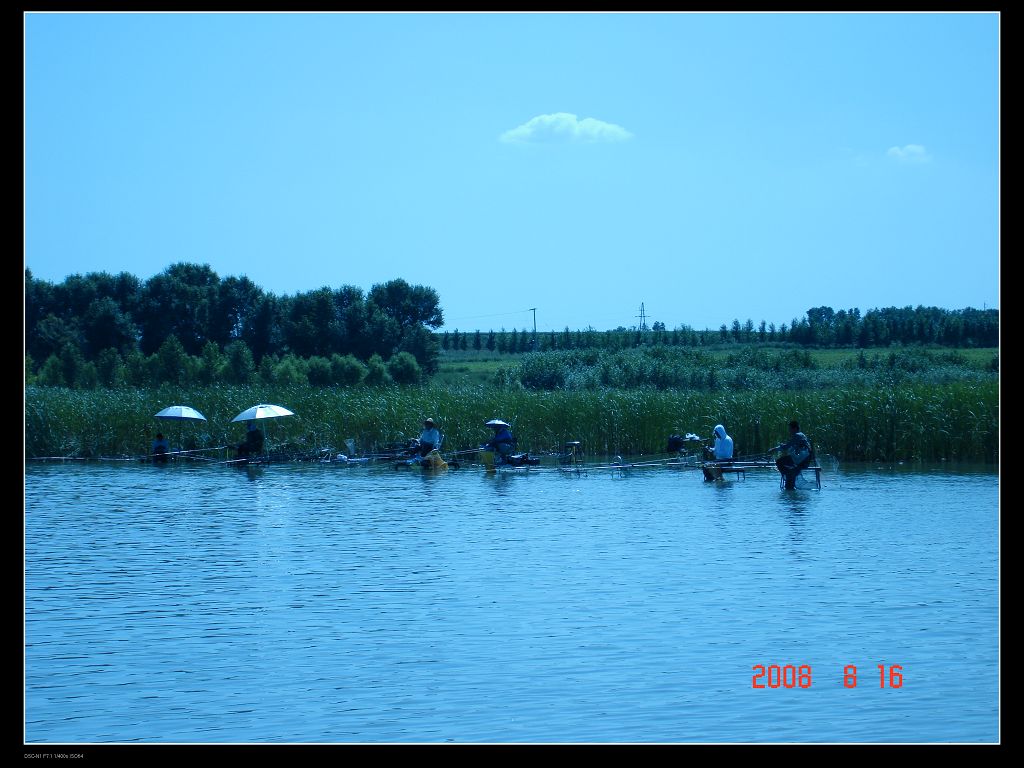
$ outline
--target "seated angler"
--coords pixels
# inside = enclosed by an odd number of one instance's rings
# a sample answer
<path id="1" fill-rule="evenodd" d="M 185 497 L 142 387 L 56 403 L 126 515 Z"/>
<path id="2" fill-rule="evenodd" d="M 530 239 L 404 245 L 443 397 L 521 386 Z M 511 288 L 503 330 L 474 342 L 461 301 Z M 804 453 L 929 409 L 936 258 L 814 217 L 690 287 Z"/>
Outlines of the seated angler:
<path id="1" fill-rule="evenodd" d="M 723 425 L 719 424 L 714 427 L 715 442 L 712 447 L 705 447 L 705 452 L 707 459 L 716 462 L 732 461 L 734 453 L 734 443 L 732 437 L 728 436 Z M 703 467 L 704 480 L 711 481 L 721 478 L 721 471 L 716 467 Z"/>
<path id="2" fill-rule="evenodd" d="M 433 450 L 440 447 L 441 441 L 441 436 L 432 418 L 426 418 L 423 423 L 424 428 L 419 438 L 419 444 L 418 449 L 420 457 L 425 457 Z"/>
<path id="3" fill-rule="evenodd" d="M 151 454 L 154 462 L 164 463 L 168 461 L 167 455 L 170 451 L 169 442 L 162 433 L 157 433 L 156 438 L 153 442 L 151 448 Z"/>
<path id="4" fill-rule="evenodd" d="M 237 456 L 240 458 L 246 458 L 261 455 L 263 451 L 264 439 L 263 433 L 256 424 L 255 420 L 251 420 L 247 422 L 247 430 L 245 439 L 237 448 Z"/>
<path id="5" fill-rule="evenodd" d="M 794 489 L 796 478 L 802 470 L 808 467 L 812 459 L 812 449 L 810 441 L 801 430 L 798 422 L 794 420 L 789 423 L 790 439 L 772 448 L 769 452 L 784 451 L 782 455 L 776 460 L 777 467 L 785 479 L 785 489 Z"/>
<path id="6" fill-rule="evenodd" d="M 513 453 L 516 441 L 511 432 L 510 427 L 506 422 L 496 419 L 485 423 L 495 431 L 494 437 L 483 446 L 493 451 L 499 459 L 503 462 Z"/>

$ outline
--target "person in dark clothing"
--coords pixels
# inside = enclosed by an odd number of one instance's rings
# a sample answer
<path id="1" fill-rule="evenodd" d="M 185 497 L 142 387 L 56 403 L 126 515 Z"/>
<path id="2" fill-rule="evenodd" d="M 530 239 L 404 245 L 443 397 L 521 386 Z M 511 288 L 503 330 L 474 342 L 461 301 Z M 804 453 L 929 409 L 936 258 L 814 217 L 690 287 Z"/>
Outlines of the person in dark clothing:
<path id="1" fill-rule="evenodd" d="M 165 463 L 168 461 L 168 455 L 170 449 L 169 442 L 162 433 L 156 433 L 156 439 L 152 442 L 151 453 L 154 462 Z"/>
<path id="2" fill-rule="evenodd" d="M 789 423 L 790 439 L 772 448 L 769 452 L 781 451 L 785 452 L 776 460 L 777 467 L 785 479 L 785 489 L 794 489 L 797 475 L 810 464 L 812 457 L 812 449 L 810 441 L 801 430 L 798 422 L 794 420 Z"/>
<path id="3" fill-rule="evenodd" d="M 264 437 L 263 433 L 259 428 L 254 420 L 248 422 L 248 427 L 245 440 L 237 447 L 237 458 L 247 458 L 251 456 L 257 456 L 263 453 Z"/>

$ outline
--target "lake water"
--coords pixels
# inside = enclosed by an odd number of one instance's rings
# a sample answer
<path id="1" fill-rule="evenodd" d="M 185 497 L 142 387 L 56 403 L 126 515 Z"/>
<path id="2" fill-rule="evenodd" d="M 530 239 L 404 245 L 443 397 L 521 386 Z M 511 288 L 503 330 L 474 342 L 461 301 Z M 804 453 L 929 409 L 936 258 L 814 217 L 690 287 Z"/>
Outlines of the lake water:
<path id="1" fill-rule="evenodd" d="M 764 742 L 995 742 L 999 740 L 998 474 L 994 471 L 845 466 L 824 473 L 822 491 L 780 491 L 776 474 L 751 472 L 744 479 L 706 485 L 697 470 L 657 469 L 565 475 L 553 471 L 489 475 L 472 467 L 437 475 L 384 468 L 292 465 L 251 468 L 84 463 L 29 465 L 25 477 L 25 743 Z M 856 688 L 843 685 L 847 665 L 857 666 Z M 764 665 L 763 688 L 754 688 L 755 665 Z"/>

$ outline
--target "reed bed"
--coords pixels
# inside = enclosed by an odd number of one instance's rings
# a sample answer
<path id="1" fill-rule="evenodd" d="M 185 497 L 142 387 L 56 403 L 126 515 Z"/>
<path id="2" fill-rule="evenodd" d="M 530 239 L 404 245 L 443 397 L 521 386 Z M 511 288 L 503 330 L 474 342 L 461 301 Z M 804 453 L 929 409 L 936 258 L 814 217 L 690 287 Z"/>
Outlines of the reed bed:
<path id="1" fill-rule="evenodd" d="M 269 445 L 310 452 L 328 450 L 347 453 L 346 439 L 354 439 L 358 454 L 370 454 L 395 441 L 418 436 L 424 417 L 433 416 L 445 436 L 445 450 L 473 449 L 491 437 L 483 422 L 498 417 L 511 423 L 521 449 L 537 453 L 559 450 L 568 440 L 581 440 L 584 452 L 590 456 L 665 453 L 668 435 L 692 432 L 707 438 L 716 423 L 723 423 L 735 440 L 737 456 L 759 455 L 786 437 L 788 420 L 797 418 L 819 452 L 852 461 L 925 461 L 998 462 L 998 380 L 974 382 L 924 383 L 908 381 L 830 389 L 714 391 L 675 389 L 536 390 L 490 386 L 407 386 L 318 388 L 305 385 L 165 387 L 156 389 L 80 390 L 29 386 L 25 392 L 25 457 L 132 457 L 144 454 L 157 430 L 167 435 L 174 449 L 212 449 L 240 442 L 245 427 L 230 420 L 241 411 L 259 402 L 284 405 L 297 415 L 265 422 Z M 208 422 L 168 422 L 152 418 L 157 411 L 175 403 L 195 407 L 207 417 Z"/>

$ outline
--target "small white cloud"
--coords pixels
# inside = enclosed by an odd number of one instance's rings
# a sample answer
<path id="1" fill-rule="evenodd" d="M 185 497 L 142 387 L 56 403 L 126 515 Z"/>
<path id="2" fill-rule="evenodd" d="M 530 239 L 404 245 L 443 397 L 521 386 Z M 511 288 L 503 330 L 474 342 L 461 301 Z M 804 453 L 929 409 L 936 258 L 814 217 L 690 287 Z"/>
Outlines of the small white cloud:
<path id="1" fill-rule="evenodd" d="M 915 164 L 927 163 L 931 161 L 931 156 L 922 145 L 908 144 L 901 148 L 895 146 L 888 149 L 887 155 L 900 163 Z"/>
<path id="2" fill-rule="evenodd" d="M 502 134 L 500 140 L 507 143 L 589 143 L 626 141 L 634 135 L 620 126 L 592 118 L 578 119 L 576 115 L 568 113 L 554 113 L 535 117 L 523 124 Z"/>

